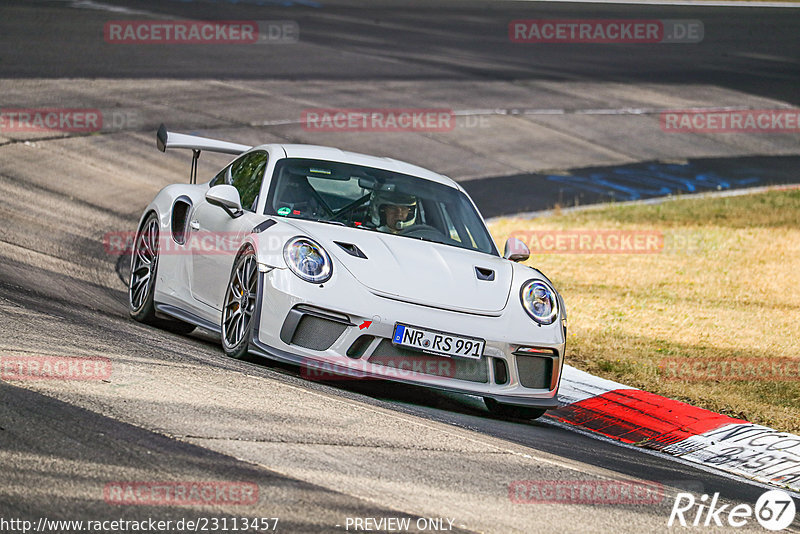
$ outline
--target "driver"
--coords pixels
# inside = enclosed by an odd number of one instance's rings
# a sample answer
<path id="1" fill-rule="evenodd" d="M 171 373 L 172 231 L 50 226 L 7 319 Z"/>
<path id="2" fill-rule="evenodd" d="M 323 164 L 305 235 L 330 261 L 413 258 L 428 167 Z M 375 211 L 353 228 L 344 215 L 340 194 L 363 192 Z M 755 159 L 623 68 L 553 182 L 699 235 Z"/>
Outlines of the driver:
<path id="1" fill-rule="evenodd" d="M 373 191 L 370 202 L 370 214 L 372 224 L 380 231 L 395 234 L 415 224 L 416 220 L 417 200 L 415 196 L 391 191 Z"/>

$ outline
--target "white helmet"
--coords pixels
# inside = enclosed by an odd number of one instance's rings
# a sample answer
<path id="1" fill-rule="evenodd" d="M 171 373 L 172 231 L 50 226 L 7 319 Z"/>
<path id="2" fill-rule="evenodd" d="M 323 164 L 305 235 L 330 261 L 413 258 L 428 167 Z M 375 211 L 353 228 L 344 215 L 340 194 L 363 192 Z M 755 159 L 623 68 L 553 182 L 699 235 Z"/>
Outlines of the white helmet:
<path id="1" fill-rule="evenodd" d="M 401 206 L 410 207 L 409 212 L 404 221 L 398 221 L 394 230 L 401 230 L 409 227 L 415 224 L 417 208 L 417 200 L 415 196 L 391 191 L 373 191 L 370 200 L 370 215 L 372 224 L 376 227 L 387 226 L 385 210 L 386 206 Z"/>

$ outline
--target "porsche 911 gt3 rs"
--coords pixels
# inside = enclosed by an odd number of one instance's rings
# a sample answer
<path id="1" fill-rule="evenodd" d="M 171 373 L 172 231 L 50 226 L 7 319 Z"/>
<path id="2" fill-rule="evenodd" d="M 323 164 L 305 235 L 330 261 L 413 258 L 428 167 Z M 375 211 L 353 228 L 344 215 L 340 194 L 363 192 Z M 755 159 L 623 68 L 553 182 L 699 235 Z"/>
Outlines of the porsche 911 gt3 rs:
<path id="1" fill-rule="evenodd" d="M 168 131 L 162 124 L 157 133 L 158 149 L 185 148 L 193 151 L 191 183 L 170 185 L 161 190 L 143 212 L 133 245 L 129 291 L 129 311 L 134 320 L 186 333 L 199 326 L 219 334 L 224 353 L 237 359 L 252 354 L 301 365 L 304 369 L 405 382 L 482 397 L 490 411 L 501 416 L 535 418 L 556 405 L 566 339 L 566 315 L 562 299 L 544 274 L 520 263 L 529 257 L 527 246 L 512 237 L 500 255 L 473 201 L 456 182 L 440 174 L 393 159 L 356 154 L 329 147 L 289 144 L 267 144 L 253 147 Z M 206 183 L 196 183 L 197 160 L 202 150 L 232 154 L 235 158 Z"/>

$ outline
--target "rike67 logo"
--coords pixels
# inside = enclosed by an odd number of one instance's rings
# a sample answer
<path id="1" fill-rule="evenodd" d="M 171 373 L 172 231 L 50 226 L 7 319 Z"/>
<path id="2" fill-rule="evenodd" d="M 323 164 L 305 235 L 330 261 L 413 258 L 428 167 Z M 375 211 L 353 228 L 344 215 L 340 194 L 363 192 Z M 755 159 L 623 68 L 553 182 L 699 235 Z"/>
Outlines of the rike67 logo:
<path id="1" fill-rule="evenodd" d="M 668 527 L 679 525 L 683 527 L 716 526 L 743 527 L 754 518 L 763 528 L 773 531 L 785 530 L 794 520 L 796 512 L 796 506 L 794 500 L 787 492 L 775 489 L 766 492 L 760 496 L 753 508 L 748 504 L 739 504 L 735 505 L 719 503 L 719 493 L 714 493 L 709 502 L 709 495 L 703 494 L 698 500 L 692 493 L 677 493 L 668 522 Z"/>

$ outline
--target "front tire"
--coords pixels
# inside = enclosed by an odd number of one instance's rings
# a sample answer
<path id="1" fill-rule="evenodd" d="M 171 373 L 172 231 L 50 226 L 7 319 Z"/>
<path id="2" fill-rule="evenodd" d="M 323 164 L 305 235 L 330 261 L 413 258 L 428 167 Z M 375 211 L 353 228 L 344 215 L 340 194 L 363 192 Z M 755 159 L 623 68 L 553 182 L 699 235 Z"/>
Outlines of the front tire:
<path id="1" fill-rule="evenodd" d="M 547 409 L 510 405 L 501 403 L 490 397 L 484 397 L 484 403 L 491 414 L 497 417 L 508 419 L 517 419 L 534 420 L 544 415 Z"/>
<path id="2" fill-rule="evenodd" d="M 151 213 L 147 218 L 137 234 L 133 245 L 128 295 L 129 299 L 129 312 L 131 317 L 138 322 L 165 329 L 174 333 L 187 334 L 194 330 L 196 326 L 177 320 L 169 320 L 158 318 L 155 313 L 154 292 L 159 256 L 159 222 L 156 213 Z"/>
<path id="3" fill-rule="evenodd" d="M 257 305 L 257 295 L 258 269 L 254 251 L 249 247 L 243 251 L 234 264 L 223 302 L 221 325 L 221 335 L 223 349 L 226 355 L 236 359 L 243 359 L 248 353 L 252 330 L 254 313 Z"/>

